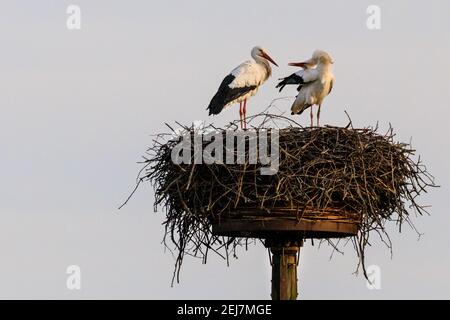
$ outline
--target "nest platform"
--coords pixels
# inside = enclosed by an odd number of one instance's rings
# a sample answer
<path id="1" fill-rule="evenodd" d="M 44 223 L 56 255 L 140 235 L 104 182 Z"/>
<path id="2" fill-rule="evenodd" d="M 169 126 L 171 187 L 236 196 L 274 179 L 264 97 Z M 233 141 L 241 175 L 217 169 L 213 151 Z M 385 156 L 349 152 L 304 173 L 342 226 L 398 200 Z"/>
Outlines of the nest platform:
<path id="1" fill-rule="evenodd" d="M 238 207 L 233 211 L 218 219 L 212 221 L 212 233 L 219 236 L 266 239 L 287 238 L 296 240 L 313 239 L 344 238 L 357 235 L 362 217 L 360 213 L 346 212 L 342 210 L 329 208 L 319 211 L 313 208 L 305 208 L 302 210 L 279 206 L 271 209 L 270 212 L 252 207 Z"/>

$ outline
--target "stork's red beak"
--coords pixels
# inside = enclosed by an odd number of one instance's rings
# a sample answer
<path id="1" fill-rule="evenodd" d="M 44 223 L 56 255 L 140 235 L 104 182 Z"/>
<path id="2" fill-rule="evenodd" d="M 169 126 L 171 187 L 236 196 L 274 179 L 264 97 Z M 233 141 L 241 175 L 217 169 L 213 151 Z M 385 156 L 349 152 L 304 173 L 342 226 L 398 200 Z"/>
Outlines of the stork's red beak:
<path id="1" fill-rule="evenodd" d="M 263 53 L 262 51 L 261 56 L 269 61 L 273 64 L 278 67 L 278 65 L 269 55 L 264 52 Z"/>

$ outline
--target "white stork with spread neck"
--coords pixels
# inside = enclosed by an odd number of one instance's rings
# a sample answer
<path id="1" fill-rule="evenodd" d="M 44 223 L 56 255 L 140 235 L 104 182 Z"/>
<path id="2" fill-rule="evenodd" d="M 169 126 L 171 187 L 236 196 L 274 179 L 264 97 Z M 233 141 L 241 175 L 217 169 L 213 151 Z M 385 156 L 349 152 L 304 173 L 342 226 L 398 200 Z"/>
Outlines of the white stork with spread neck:
<path id="1" fill-rule="evenodd" d="M 290 66 L 295 66 L 302 67 L 303 69 L 285 78 L 279 79 L 281 80 L 276 87 L 280 88 L 280 92 L 286 85 L 293 84 L 298 85 L 298 94 L 291 108 L 292 114 L 300 114 L 307 109 L 310 108 L 311 127 L 313 124 L 313 105 L 318 105 L 317 118 L 317 127 L 319 124 L 321 105 L 324 99 L 331 91 L 333 87 L 334 78 L 331 65 L 333 64 L 333 60 L 327 52 L 320 50 L 316 50 L 311 58 L 305 62 L 295 63 L 289 63 Z"/>
<path id="2" fill-rule="evenodd" d="M 272 70 L 269 62 L 277 66 L 276 62 L 267 54 L 266 50 L 256 45 L 251 51 L 251 56 L 254 60 L 247 61 L 241 64 L 230 72 L 223 80 L 217 92 L 212 99 L 208 107 L 209 115 L 217 115 L 225 108 L 236 103 L 240 103 L 240 123 L 241 129 L 246 127 L 246 103 L 248 98 L 255 95 L 260 87 L 271 75 Z"/>

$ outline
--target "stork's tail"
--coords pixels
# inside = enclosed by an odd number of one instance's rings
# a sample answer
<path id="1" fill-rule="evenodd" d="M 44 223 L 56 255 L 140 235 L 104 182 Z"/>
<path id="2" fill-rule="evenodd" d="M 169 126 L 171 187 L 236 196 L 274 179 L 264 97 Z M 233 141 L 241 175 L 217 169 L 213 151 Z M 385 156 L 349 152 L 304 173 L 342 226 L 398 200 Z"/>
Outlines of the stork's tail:
<path id="1" fill-rule="evenodd" d="M 208 107 L 205 109 L 209 110 L 209 116 L 218 114 L 223 110 L 225 106 L 222 101 L 218 101 L 220 100 L 218 99 L 213 98 L 210 103 Z"/>

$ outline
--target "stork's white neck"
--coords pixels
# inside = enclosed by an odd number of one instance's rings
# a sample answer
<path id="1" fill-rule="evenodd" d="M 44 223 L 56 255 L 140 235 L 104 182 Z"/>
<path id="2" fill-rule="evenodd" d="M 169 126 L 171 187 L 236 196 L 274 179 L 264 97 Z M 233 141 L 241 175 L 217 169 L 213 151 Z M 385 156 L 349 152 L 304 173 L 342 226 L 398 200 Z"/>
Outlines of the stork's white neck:
<path id="1" fill-rule="evenodd" d="M 326 73 L 331 72 L 332 67 L 330 63 L 318 63 L 316 69 L 317 67 L 317 70 L 321 73 Z"/>
<path id="2" fill-rule="evenodd" d="M 266 71 L 266 79 L 271 76 L 271 67 L 268 61 L 265 59 L 257 55 L 253 57 L 256 63 L 263 67 Z"/>

